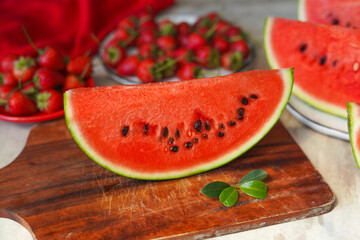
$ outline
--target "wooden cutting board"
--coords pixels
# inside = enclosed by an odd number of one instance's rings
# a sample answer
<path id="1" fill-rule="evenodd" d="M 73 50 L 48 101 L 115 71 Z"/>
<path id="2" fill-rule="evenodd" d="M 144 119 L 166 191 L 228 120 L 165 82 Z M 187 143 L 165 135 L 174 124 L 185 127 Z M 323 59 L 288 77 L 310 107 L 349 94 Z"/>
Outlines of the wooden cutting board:
<path id="1" fill-rule="evenodd" d="M 225 166 L 208 172 L 181 179 L 165 181 L 153 181 L 135 180 L 117 175 L 97 165 L 85 155 L 75 143 L 63 119 L 38 125 L 31 131 L 28 141 L 22 153 L 12 164 L 0 170 L 0 207 L 13 211 L 25 219 L 32 228 L 38 240 L 87 239 L 151 239 L 155 238 L 168 239 L 202 239 L 242 231 L 319 215 L 331 211 L 335 204 L 335 196 L 329 187 L 285 129 L 281 123 L 277 123 L 267 136 L 248 152 Z M 259 201 L 242 193 L 235 207 L 226 208 L 218 200 L 209 198 L 198 192 L 207 183 L 217 180 L 235 184 L 247 173 L 255 168 L 264 168 L 270 175 L 265 181 L 268 187 L 268 198 Z"/>

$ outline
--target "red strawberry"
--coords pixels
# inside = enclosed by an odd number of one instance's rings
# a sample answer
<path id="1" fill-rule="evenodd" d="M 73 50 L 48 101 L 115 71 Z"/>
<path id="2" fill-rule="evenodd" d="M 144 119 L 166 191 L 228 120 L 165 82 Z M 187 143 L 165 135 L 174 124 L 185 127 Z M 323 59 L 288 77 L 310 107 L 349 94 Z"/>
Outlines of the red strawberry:
<path id="1" fill-rule="evenodd" d="M 8 96 L 13 89 L 13 87 L 4 85 L 0 85 L 0 113 L 4 113 L 6 112 L 5 107 L 6 103 L 7 105 L 8 99 L 9 96 Z"/>
<path id="2" fill-rule="evenodd" d="M 187 47 L 189 36 L 190 35 L 184 34 L 179 34 L 177 37 L 177 41 L 179 46 L 182 47 Z"/>
<path id="3" fill-rule="evenodd" d="M 209 28 L 207 27 L 201 27 L 197 29 L 196 32 L 203 36 L 206 36 L 207 32 L 208 34 Z"/>
<path id="4" fill-rule="evenodd" d="M 175 39 L 171 36 L 165 35 L 167 36 L 162 36 L 157 39 L 157 45 L 160 49 L 165 50 L 172 50 L 176 48 L 176 43 Z"/>
<path id="5" fill-rule="evenodd" d="M 183 65 L 187 63 L 192 61 L 193 57 L 193 52 L 190 50 L 186 48 L 179 48 L 174 51 L 173 56 L 176 59 L 180 59 L 178 63 L 180 64 L 178 65 Z"/>
<path id="6" fill-rule="evenodd" d="M 81 79 L 78 76 L 74 75 L 67 75 L 65 79 L 65 83 L 64 83 L 62 91 L 64 92 L 71 89 L 83 87 L 86 87 L 86 83 Z"/>
<path id="7" fill-rule="evenodd" d="M 240 28 L 239 28 L 235 26 L 230 26 L 232 27 L 229 27 L 225 33 L 228 38 L 232 38 L 238 36 L 242 35 L 241 34 L 241 32 Z"/>
<path id="8" fill-rule="evenodd" d="M 129 29 L 135 30 L 136 26 L 138 20 L 136 16 L 130 16 L 120 21 L 118 25 L 118 28 Z"/>
<path id="9" fill-rule="evenodd" d="M 249 54 L 249 49 L 247 43 L 243 40 L 238 40 L 234 42 L 231 45 L 230 50 L 235 51 L 241 52 L 242 53 L 244 58 L 246 58 Z"/>
<path id="10" fill-rule="evenodd" d="M 37 112 L 36 103 L 24 95 L 21 91 L 15 91 L 9 98 L 8 107 L 7 111 L 12 115 L 19 116 L 25 116 L 34 114 Z"/>
<path id="11" fill-rule="evenodd" d="M 191 29 L 190 25 L 186 22 L 180 22 L 177 26 L 177 32 L 179 35 L 182 34 L 186 35 L 190 34 L 191 30 Z"/>
<path id="12" fill-rule="evenodd" d="M 134 55 L 133 55 L 126 58 L 121 62 L 119 64 L 117 68 L 117 73 L 121 75 L 130 76 L 132 76 L 136 74 L 136 71 L 140 62 L 138 57 Z"/>
<path id="13" fill-rule="evenodd" d="M 93 78 L 91 77 L 85 80 L 85 82 L 87 87 L 93 87 L 95 83 Z"/>
<path id="14" fill-rule="evenodd" d="M 134 30 L 121 28 L 117 28 L 115 31 L 114 35 L 114 39 L 115 39 L 118 41 L 122 42 L 121 46 L 129 46 L 133 45 L 136 34 L 136 33 Z"/>
<path id="15" fill-rule="evenodd" d="M 150 58 L 151 59 L 155 59 L 160 55 L 160 51 L 155 44 L 150 43 L 146 43 L 141 45 L 138 50 L 138 54 L 142 59 L 146 59 Z"/>
<path id="16" fill-rule="evenodd" d="M 144 30 L 140 32 L 140 33 L 136 39 L 136 44 L 138 47 L 142 45 L 142 44 L 149 43 L 156 43 L 156 34 L 154 30 L 152 29 L 144 29 Z"/>
<path id="17" fill-rule="evenodd" d="M 140 32 L 145 30 L 146 29 L 156 30 L 158 27 L 158 26 L 154 19 L 152 18 L 151 18 L 144 20 L 140 20 L 140 22 L 139 26 Z"/>
<path id="18" fill-rule="evenodd" d="M 74 74 L 80 76 L 84 73 L 83 72 L 87 71 L 85 73 L 83 77 L 87 78 L 90 77 L 92 69 L 91 60 L 89 57 L 85 56 L 78 56 L 71 60 L 70 61 L 67 66 L 67 72 L 71 74 Z M 86 67 L 88 70 L 86 71 Z"/>
<path id="19" fill-rule="evenodd" d="M 163 35 L 168 35 L 172 36 L 176 35 L 176 28 L 174 23 L 167 19 L 163 19 L 159 24 L 159 29 L 160 35 L 165 36 Z"/>
<path id="20" fill-rule="evenodd" d="M 125 45 L 124 42 L 118 39 L 113 38 L 113 39 L 110 40 L 105 46 L 105 48 L 116 46 L 116 47 L 120 46 L 121 47 Z"/>
<path id="21" fill-rule="evenodd" d="M 220 17 L 218 13 L 216 12 L 211 12 L 206 15 L 209 19 L 213 21 L 213 22 L 220 19 Z"/>
<path id="22" fill-rule="evenodd" d="M 19 80 L 21 77 L 21 82 L 26 82 L 32 79 L 33 76 L 36 70 L 36 65 L 34 59 L 33 59 L 30 57 L 25 57 L 21 56 L 19 59 L 14 62 L 13 74 L 16 79 Z"/>
<path id="23" fill-rule="evenodd" d="M 108 66 L 113 67 L 117 66 L 119 62 L 123 60 L 126 56 L 126 52 L 125 49 L 119 46 L 114 46 L 110 47 L 107 47 L 104 49 L 103 56 L 104 61 Z"/>
<path id="24" fill-rule="evenodd" d="M 239 52 L 232 52 L 231 51 L 224 53 L 221 57 L 221 65 L 226 69 L 235 72 L 239 71 L 243 66 L 243 55 Z"/>
<path id="25" fill-rule="evenodd" d="M 162 78 L 161 74 L 157 72 L 155 67 L 155 63 L 154 61 L 150 59 L 146 59 L 146 60 L 141 61 L 139 65 L 138 66 L 136 73 L 137 77 L 144 83 L 147 83 L 154 82 L 157 80 Z"/>
<path id="26" fill-rule="evenodd" d="M 219 66 L 220 64 L 220 55 L 218 50 L 209 46 L 203 46 L 196 50 L 195 55 L 197 59 L 197 60 L 200 64 L 201 65 L 206 68 L 214 68 Z"/>
<path id="27" fill-rule="evenodd" d="M 31 82 L 26 83 L 23 87 L 22 85 L 22 92 L 26 95 L 31 95 L 37 93 L 37 89 L 36 88 L 35 83 Z"/>
<path id="28" fill-rule="evenodd" d="M 18 85 L 18 82 L 14 76 L 12 72 L 13 71 L 8 71 L 2 74 L 0 74 L 0 85 L 5 85 L 15 87 Z"/>
<path id="29" fill-rule="evenodd" d="M 214 37 L 212 41 L 214 47 L 219 50 L 220 53 L 226 52 L 229 49 L 230 45 L 228 41 L 223 37 L 220 35 L 218 35 Z"/>
<path id="30" fill-rule="evenodd" d="M 49 90 L 44 90 L 37 94 L 36 96 L 36 100 L 37 108 L 43 113 L 49 114 L 60 110 L 63 109 L 63 95 L 53 89 L 47 89 Z"/>
<path id="31" fill-rule="evenodd" d="M 198 18 L 194 25 L 196 29 L 203 27 L 211 27 L 213 25 L 213 21 L 209 18 L 207 17 L 202 17 Z"/>
<path id="32" fill-rule="evenodd" d="M 189 35 L 187 46 L 190 50 L 194 51 L 199 48 L 203 46 L 207 45 L 207 41 L 206 40 L 201 34 L 197 33 L 193 33 Z"/>
<path id="33" fill-rule="evenodd" d="M 229 23 L 224 20 L 221 20 L 217 22 L 216 25 L 215 29 L 215 33 L 220 34 L 224 33 L 225 32 L 229 29 L 230 26 Z"/>
<path id="34" fill-rule="evenodd" d="M 61 71 L 65 69 L 65 65 L 63 57 L 60 54 L 56 49 L 50 47 L 50 48 L 45 49 L 43 53 L 40 54 L 39 60 L 39 64 L 41 67 L 48 68 L 55 70 Z"/>
<path id="35" fill-rule="evenodd" d="M 191 62 L 192 63 L 187 63 L 185 64 L 181 67 L 180 68 L 177 73 L 177 77 L 181 80 L 188 80 L 198 78 L 204 77 L 203 76 L 201 72 L 201 67 L 195 63 Z"/>
<path id="36" fill-rule="evenodd" d="M 54 70 L 46 68 L 41 68 L 37 69 L 33 80 L 37 88 L 41 90 L 51 89 L 61 85 L 65 82 L 64 76 L 60 73 Z"/>
<path id="37" fill-rule="evenodd" d="M 13 71 L 14 64 L 15 63 L 13 62 L 17 60 L 17 56 L 10 54 L 11 55 L 7 55 L 1 62 L 1 67 L 4 72 L 11 71 Z"/>

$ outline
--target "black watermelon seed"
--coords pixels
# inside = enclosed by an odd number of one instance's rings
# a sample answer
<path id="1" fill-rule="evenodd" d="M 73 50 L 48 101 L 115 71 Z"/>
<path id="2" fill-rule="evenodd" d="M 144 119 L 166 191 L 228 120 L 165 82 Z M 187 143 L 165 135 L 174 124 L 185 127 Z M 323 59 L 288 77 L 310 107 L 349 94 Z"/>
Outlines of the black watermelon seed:
<path id="1" fill-rule="evenodd" d="M 206 139 L 208 138 L 208 135 L 207 134 L 203 134 L 203 138 Z"/>
<path id="2" fill-rule="evenodd" d="M 186 148 L 190 148 L 194 145 L 190 142 L 187 142 L 185 145 Z"/>
<path id="3" fill-rule="evenodd" d="M 169 144 L 173 144 L 174 140 L 175 139 L 171 138 L 169 140 Z"/>
<path id="4" fill-rule="evenodd" d="M 300 52 L 304 52 L 306 50 L 307 46 L 306 44 L 302 44 L 301 46 L 300 44 Z"/>
<path id="5" fill-rule="evenodd" d="M 162 134 L 164 138 L 165 136 L 165 139 L 168 135 L 168 128 L 166 127 L 164 128 L 163 129 Z"/>
<path id="6" fill-rule="evenodd" d="M 351 27 L 351 23 L 349 21 L 346 25 L 346 27 Z"/>
<path id="7" fill-rule="evenodd" d="M 244 117 L 240 115 L 238 116 L 238 120 L 243 120 Z"/>
<path id="8" fill-rule="evenodd" d="M 242 104 L 247 105 L 248 105 L 248 99 L 245 97 L 244 96 L 241 100 Z"/>
<path id="9" fill-rule="evenodd" d="M 175 135 L 178 140 L 180 137 L 180 133 L 178 129 L 176 129 L 176 131 Z"/>
<path id="10" fill-rule="evenodd" d="M 321 57 L 319 63 L 320 65 L 324 65 L 326 62 L 326 56 L 322 56 L 324 57 Z"/>
<path id="11" fill-rule="evenodd" d="M 201 120 L 197 120 L 194 125 L 194 129 L 198 132 L 201 132 L 201 127 L 202 123 Z"/>
<path id="12" fill-rule="evenodd" d="M 174 146 L 169 149 L 173 152 L 177 152 L 178 150 L 178 146 Z"/>
<path id="13" fill-rule="evenodd" d="M 251 93 L 250 98 L 254 99 L 258 99 L 258 97 L 256 95 L 252 94 Z"/>
<path id="14" fill-rule="evenodd" d="M 337 64 L 337 60 L 334 60 L 332 64 L 334 68 Z"/>
<path id="15" fill-rule="evenodd" d="M 245 115 L 244 114 L 244 108 L 239 108 L 238 110 L 238 114 L 241 116 Z"/>
<path id="16" fill-rule="evenodd" d="M 220 137 L 224 137 L 225 134 L 222 132 L 218 132 L 218 136 Z"/>
<path id="17" fill-rule="evenodd" d="M 148 125 L 144 125 L 143 130 L 145 135 L 149 134 L 148 133 Z"/>
<path id="18" fill-rule="evenodd" d="M 194 141 L 192 142 L 197 143 L 198 141 L 198 139 L 196 138 L 192 140 Z"/>
<path id="19" fill-rule="evenodd" d="M 222 123 L 218 126 L 223 130 L 225 129 L 225 128 L 223 124 Z"/>
<path id="20" fill-rule="evenodd" d="M 334 20 L 333 18 L 332 24 L 334 25 L 338 25 L 339 24 L 339 20 L 335 18 Z"/>
<path id="21" fill-rule="evenodd" d="M 122 134 L 124 137 L 128 134 L 129 128 L 128 126 L 124 126 L 122 130 Z"/>
<path id="22" fill-rule="evenodd" d="M 230 121 L 229 124 L 231 126 L 233 126 L 237 123 L 234 121 Z"/>
<path id="23" fill-rule="evenodd" d="M 209 122 L 210 121 L 205 121 L 205 128 L 208 132 L 210 130 L 211 126 Z"/>

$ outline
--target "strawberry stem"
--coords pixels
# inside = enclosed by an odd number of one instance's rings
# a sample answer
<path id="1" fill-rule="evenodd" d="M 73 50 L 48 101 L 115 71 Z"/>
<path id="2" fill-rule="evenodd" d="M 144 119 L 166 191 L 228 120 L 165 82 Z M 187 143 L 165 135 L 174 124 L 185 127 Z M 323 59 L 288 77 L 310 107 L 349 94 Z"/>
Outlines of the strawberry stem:
<path id="1" fill-rule="evenodd" d="M 169 67 L 173 66 L 175 64 L 180 61 L 187 56 L 183 56 L 179 57 L 179 58 L 168 61 L 167 64 L 164 65 L 160 67 L 155 70 L 156 72 L 160 72 L 168 68 Z"/>
<path id="2" fill-rule="evenodd" d="M 21 26 L 26 38 L 27 38 L 28 41 L 35 51 L 40 55 L 42 54 L 42 52 L 35 44 L 31 38 L 29 34 L 26 29 L 24 24 L 21 25 L 23 26 Z"/>
<path id="3" fill-rule="evenodd" d="M 91 63 L 89 62 L 85 67 L 81 74 L 79 78 L 81 79 L 79 80 L 83 80 L 83 79 L 85 76 L 90 67 Z"/>
<path id="4" fill-rule="evenodd" d="M 93 41 L 98 45 L 100 45 L 100 41 L 96 35 L 92 32 L 91 31 L 90 35 Z"/>

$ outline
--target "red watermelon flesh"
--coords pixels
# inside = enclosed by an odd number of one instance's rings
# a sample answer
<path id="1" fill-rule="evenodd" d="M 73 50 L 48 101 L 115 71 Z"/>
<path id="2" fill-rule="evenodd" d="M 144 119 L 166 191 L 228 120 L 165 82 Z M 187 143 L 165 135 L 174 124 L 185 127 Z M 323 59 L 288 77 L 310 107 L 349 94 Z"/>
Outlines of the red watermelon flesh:
<path id="1" fill-rule="evenodd" d="M 266 56 L 270 66 L 274 68 L 294 67 L 294 86 L 293 93 L 301 99 L 311 105 L 321 110 L 346 118 L 346 105 L 347 101 L 351 101 L 360 102 L 360 32 L 356 30 L 336 26 L 290 20 L 278 18 L 268 18 L 265 23 L 264 32 L 264 45 Z"/>
<path id="2" fill-rule="evenodd" d="M 299 20 L 304 21 L 316 22 L 319 23 L 337 25 L 352 28 L 360 28 L 360 0 L 299 0 L 298 12 L 298 16 Z"/>
<path id="3" fill-rule="evenodd" d="M 101 165 L 110 170 L 124 176 L 143 179 L 168 179 L 182 177 L 209 170 L 220 166 L 232 160 L 255 144 L 266 134 L 279 118 L 290 96 L 292 87 L 292 70 L 288 69 L 245 72 L 226 76 L 177 82 L 157 83 L 135 86 L 117 86 L 75 89 L 66 92 L 64 99 L 66 122 L 75 140 L 88 156 Z M 168 134 L 163 134 L 166 126 Z"/>

